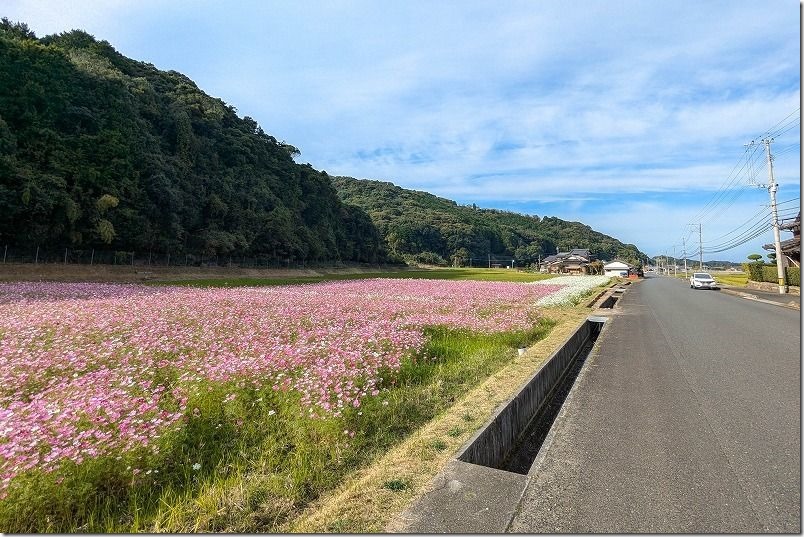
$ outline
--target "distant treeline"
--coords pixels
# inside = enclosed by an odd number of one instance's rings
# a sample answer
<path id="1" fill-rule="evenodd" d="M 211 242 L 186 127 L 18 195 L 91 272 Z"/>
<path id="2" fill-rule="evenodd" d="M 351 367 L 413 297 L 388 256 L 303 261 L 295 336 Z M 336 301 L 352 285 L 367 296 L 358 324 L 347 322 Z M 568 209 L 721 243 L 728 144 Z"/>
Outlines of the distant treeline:
<path id="1" fill-rule="evenodd" d="M 618 240 L 593 230 L 589 226 L 552 217 L 541 218 L 512 212 L 459 205 L 452 201 L 423 192 L 404 189 L 387 182 L 354 179 L 347 177 L 333 177 L 333 182 L 341 198 L 345 203 L 358 206 L 369 214 L 385 239 L 390 253 L 410 260 L 438 264 L 468 264 L 470 258 L 483 260 L 489 255 L 515 258 L 520 265 L 535 263 L 542 257 L 575 248 L 587 248 L 600 259 L 612 260 L 616 258 L 636 264 L 648 257 L 631 244 L 624 244 Z"/>

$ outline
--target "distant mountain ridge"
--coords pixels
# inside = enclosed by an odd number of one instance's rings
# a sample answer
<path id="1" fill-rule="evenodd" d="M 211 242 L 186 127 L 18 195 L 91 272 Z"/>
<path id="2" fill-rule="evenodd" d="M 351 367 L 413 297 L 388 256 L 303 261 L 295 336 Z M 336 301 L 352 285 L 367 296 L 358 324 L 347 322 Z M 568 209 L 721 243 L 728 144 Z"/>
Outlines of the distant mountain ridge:
<path id="1" fill-rule="evenodd" d="M 388 182 L 365 180 L 336 176 L 331 180 L 344 203 L 355 205 L 367 212 L 384 237 L 390 253 L 411 260 L 425 262 L 468 264 L 469 259 L 484 259 L 488 256 L 511 257 L 521 264 L 535 263 L 541 257 L 576 248 L 587 248 L 600 259 L 610 260 L 616 258 L 635 263 L 648 257 L 634 245 L 623 243 L 580 222 L 570 222 L 554 217 L 543 218 L 506 211 L 459 205 L 455 202 L 426 192 L 405 189 Z"/>

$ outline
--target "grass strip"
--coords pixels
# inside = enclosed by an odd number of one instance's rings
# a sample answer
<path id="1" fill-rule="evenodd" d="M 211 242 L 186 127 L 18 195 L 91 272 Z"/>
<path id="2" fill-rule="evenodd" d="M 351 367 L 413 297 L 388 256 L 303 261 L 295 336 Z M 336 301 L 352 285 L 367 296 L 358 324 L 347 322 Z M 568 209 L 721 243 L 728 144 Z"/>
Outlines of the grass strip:
<path id="1" fill-rule="evenodd" d="M 449 269 L 410 270 L 354 273 L 329 273 L 317 275 L 305 275 L 285 277 L 261 278 L 232 278 L 228 277 L 210 278 L 204 278 L 189 280 L 150 280 L 147 285 L 171 285 L 197 287 L 230 287 L 286 285 L 375 278 L 416 279 L 468 280 L 487 281 L 527 282 L 538 281 L 554 277 L 556 275 L 501 269 L 465 268 L 451 268 Z"/>
<path id="2" fill-rule="evenodd" d="M 280 526 L 279 531 L 309 533 L 335 532 L 340 533 L 372 533 L 405 531 L 397 518 L 415 498 L 425 492 L 436 475 L 466 441 L 480 428 L 499 405 L 508 400 L 541 365 L 569 336 L 589 314 L 588 309 L 579 306 L 574 308 L 552 308 L 545 313 L 555 325 L 547 336 L 530 346 L 524 354 L 514 358 L 442 411 L 437 416 L 386 453 L 380 455 L 370 464 L 348 476 L 338 488 L 324 495 L 312 504 L 299 516 Z"/>

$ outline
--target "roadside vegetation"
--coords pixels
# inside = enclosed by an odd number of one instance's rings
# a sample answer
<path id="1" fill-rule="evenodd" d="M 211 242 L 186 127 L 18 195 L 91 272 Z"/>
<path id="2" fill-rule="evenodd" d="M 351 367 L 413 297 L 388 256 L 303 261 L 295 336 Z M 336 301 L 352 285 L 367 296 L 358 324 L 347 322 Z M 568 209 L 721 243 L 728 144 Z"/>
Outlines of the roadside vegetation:
<path id="1" fill-rule="evenodd" d="M 726 271 L 708 271 L 716 281 L 722 284 L 734 287 L 745 287 L 748 281 L 748 274 L 744 272 Z M 685 276 L 684 272 L 680 272 L 675 276 L 678 278 L 688 280 L 694 272 L 700 272 L 700 270 L 694 268 L 690 268 Z"/>
<path id="2" fill-rule="evenodd" d="M 711 274 L 719 283 L 735 287 L 746 287 L 748 280 L 748 275 L 744 272 L 716 272 Z"/>
<path id="3" fill-rule="evenodd" d="M 343 273 L 336 272 L 316 275 L 309 275 L 257 278 L 228 277 L 202 278 L 187 280 L 159 280 L 148 283 L 152 285 L 169 285 L 199 287 L 233 287 L 286 285 L 323 282 L 380 278 L 401 279 L 427 279 L 463 281 L 467 280 L 509 282 L 532 282 L 550 279 L 556 275 L 535 272 L 489 268 L 437 268 L 435 269 L 419 269 L 375 272 Z"/>

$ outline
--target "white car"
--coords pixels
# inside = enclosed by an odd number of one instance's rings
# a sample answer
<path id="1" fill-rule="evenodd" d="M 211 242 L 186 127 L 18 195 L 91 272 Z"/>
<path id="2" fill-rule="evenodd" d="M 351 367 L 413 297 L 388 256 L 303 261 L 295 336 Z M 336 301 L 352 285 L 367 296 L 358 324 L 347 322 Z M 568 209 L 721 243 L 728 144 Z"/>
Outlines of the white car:
<path id="1" fill-rule="evenodd" d="M 712 276 L 710 274 L 703 272 L 695 272 L 690 279 L 690 288 L 697 289 L 719 289 L 719 286 Z"/>

